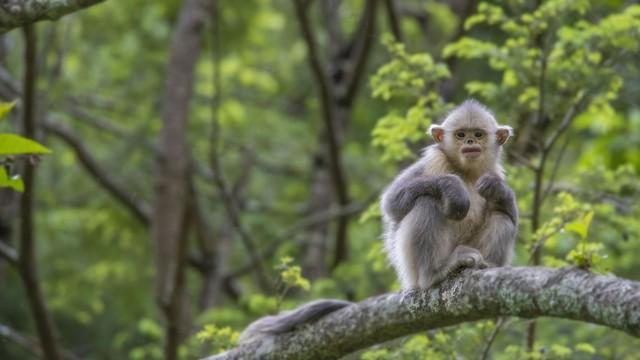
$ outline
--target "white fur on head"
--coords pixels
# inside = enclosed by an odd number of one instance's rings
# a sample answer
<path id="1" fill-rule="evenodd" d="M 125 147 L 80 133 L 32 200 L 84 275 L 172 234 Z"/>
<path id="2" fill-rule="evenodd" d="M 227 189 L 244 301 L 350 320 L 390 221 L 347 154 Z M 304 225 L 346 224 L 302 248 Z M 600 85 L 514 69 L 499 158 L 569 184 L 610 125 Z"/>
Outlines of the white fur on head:
<path id="1" fill-rule="evenodd" d="M 502 175 L 502 169 L 500 165 L 501 145 L 505 143 L 512 133 L 511 127 L 499 125 L 491 111 L 476 100 L 471 99 L 465 101 L 449 113 L 441 125 L 433 125 L 428 129 L 440 149 L 446 154 L 448 159 L 470 179 L 475 178 L 487 171 L 492 171 Z M 452 133 L 461 129 L 473 130 L 478 129 L 483 130 L 486 135 L 485 140 L 480 142 L 485 148 L 480 158 L 474 159 L 469 159 L 460 155 L 460 145 Z"/>
<path id="2" fill-rule="evenodd" d="M 454 130 L 462 128 L 479 128 L 485 130 L 487 134 L 494 134 L 498 128 L 498 124 L 494 116 L 490 110 L 476 100 L 469 99 L 451 111 L 441 125 L 447 130 Z"/>

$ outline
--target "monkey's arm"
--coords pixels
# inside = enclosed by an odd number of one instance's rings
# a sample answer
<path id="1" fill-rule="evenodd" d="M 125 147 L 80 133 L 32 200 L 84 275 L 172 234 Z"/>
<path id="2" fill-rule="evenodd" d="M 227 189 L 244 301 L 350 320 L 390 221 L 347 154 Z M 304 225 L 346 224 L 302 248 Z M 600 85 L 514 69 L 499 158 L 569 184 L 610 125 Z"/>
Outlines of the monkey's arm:
<path id="1" fill-rule="evenodd" d="M 399 175 L 385 191 L 382 196 L 381 205 L 383 213 L 391 217 L 392 220 L 398 223 L 412 210 L 418 197 L 427 196 L 439 201 L 443 212 L 446 217 L 451 219 L 460 220 L 465 217 L 469 208 L 470 204 L 468 193 L 461 179 L 455 175 L 435 176 L 430 176 L 424 175 L 424 169 L 425 165 L 424 161 L 418 161 Z"/>
<path id="2" fill-rule="evenodd" d="M 514 225 L 517 225 L 518 217 L 518 210 L 515 195 L 513 191 L 503 179 L 494 174 L 486 174 L 479 179 L 476 185 L 478 192 L 486 199 L 493 210 L 506 214 Z"/>

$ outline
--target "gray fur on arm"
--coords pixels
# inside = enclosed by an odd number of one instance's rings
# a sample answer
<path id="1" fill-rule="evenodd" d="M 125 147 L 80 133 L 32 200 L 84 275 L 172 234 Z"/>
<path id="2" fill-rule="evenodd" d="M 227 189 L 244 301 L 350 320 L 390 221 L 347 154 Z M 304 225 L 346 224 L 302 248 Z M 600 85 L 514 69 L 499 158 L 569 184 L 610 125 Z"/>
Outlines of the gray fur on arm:
<path id="1" fill-rule="evenodd" d="M 517 205 L 515 195 L 512 189 L 507 185 L 505 181 L 495 174 L 486 174 L 479 179 L 476 185 L 479 193 L 493 206 L 493 210 L 502 212 L 508 216 L 514 225 L 517 225 L 518 213 Z"/>
<path id="2" fill-rule="evenodd" d="M 455 175 L 433 176 L 424 175 L 424 161 L 418 161 L 399 175 L 385 191 L 383 195 L 381 204 L 383 209 L 383 213 L 389 214 L 397 224 L 412 210 L 418 197 L 423 196 L 427 196 L 437 200 L 441 200 L 442 211 L 448 219 L 460 220 L 465 217 L 469 207 L 469 201 L 467 192 L 461 179 Z"/>

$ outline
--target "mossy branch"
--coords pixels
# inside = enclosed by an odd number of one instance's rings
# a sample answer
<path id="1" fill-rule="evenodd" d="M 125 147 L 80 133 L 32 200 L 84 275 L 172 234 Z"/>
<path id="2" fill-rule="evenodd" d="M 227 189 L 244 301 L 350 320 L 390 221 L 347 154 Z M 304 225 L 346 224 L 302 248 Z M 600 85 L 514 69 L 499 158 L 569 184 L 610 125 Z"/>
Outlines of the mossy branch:
<path id="1" fill-rule="evenodd" d="M 535 318 L 545 316 L 569 319 L 598 324 L 621 330 L 635 337 L 640 337 L 640 282 L 595 274 L 575 268 L 555 269 L 536 267 L 505 267 L 482 270 L 467 270 L 454 279 L 447 280 L 439 287 L 428 290 L 387 294 L 368 299 L 328 315 L 315 323 L 303 326 L 297 331 L 241 345 L 224 353 L 206 359 L 240 359 L 249 358 L 272 359 L 334 359 L 360 349 L 413 333 L 484 319 L 494 319 L 500 316 L 514 316 L 524 318 Z"/>
<path id="2" fill-rule="evenodd" d="M 4 33 L 12 29 L 42 20 L 56 20 L 65 15 L 99 3 L 105 0 L 6 0 L 0 2 L 0 34 Z"/>

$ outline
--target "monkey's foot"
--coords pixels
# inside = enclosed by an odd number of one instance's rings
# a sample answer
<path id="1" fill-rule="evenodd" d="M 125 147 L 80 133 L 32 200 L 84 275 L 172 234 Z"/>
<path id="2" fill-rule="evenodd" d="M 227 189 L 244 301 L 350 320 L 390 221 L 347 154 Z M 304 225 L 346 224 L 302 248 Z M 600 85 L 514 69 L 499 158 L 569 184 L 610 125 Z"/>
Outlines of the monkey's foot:
<path id="1" fill-rule="evenodd" d="M 457 273 L 464 269 L 469 268 L 483 269 L 489 267 L 489 265 L 484 259 L 481 253 L 477 250 L 473 248 L 465 246 L 458 246 L 455 250 L 451 257 L 449 264 L 447 274 Z"/>
<path id="2" fill-rule="evenodd" d="M 454 277 L 460 274 L 465 269 L 484 269 L 489 267 L 489 265 L 484 259 L 481 253 L 476 249 L 466 246 L 461 245 L 455 249 L 450 258 L 448 265 L 436 276 L 434 276 L 431 286 L 434 286 L 448 278 Z"/>
<path id="3" fill-rule="evenodd" d="M 468 246 L 460 245 L 452 253 L 446 266 L 445 266 L 428 279 L 425 288 L 432 288 L 448 278 L 454 277 L 460 274 L 465 269 L 484 269 L 489 267 L 489 265 L 485 260 L 480 252 L 476 249 Z"/>

